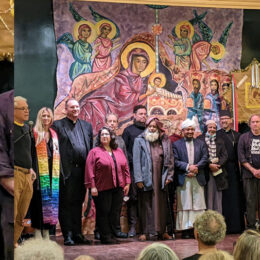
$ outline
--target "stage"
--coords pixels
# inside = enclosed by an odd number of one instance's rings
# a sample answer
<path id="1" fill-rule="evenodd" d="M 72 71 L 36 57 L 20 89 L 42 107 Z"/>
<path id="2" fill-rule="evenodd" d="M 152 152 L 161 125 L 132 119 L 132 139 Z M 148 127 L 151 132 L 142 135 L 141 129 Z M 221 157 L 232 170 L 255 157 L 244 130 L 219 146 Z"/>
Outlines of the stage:
<path id="1" fill-rule="evenodd" d="M 155 241 L 138 242 L 137 238 L 120 239 L 120 244 L 112 245 L 102 245 L 98 240 L 94 240 L 93 245 L 89 246 L 64 246 L 62 235 L 56 238 L 57 243 L 64 248 L 65 256 L 65 260 L 71 260 L 75 259 L 78 255 L 89 255 L 93 257 L 97 260 L 112 260 L 123 259 L 125 260 L 136 259 L 140 251 L 145 247 Z M 179 233 L 176 240 L 158 241 L 166 244 L 173 249 L 179 258 L 180 259 L 194 254 L 198 251 L 197 246 L 197 241 L 194 239 L 180 239 Z M 216 247 L 219 249 L 225 250 L 232 253 L 234 243 L 240 235 L 227 235 L 224 241 L 223 241 Z M 88 238 L 93 240 L 93 236 L 88 236 Z M 54 241 L 55 239 L 53 236 L 52 238 Z"/>

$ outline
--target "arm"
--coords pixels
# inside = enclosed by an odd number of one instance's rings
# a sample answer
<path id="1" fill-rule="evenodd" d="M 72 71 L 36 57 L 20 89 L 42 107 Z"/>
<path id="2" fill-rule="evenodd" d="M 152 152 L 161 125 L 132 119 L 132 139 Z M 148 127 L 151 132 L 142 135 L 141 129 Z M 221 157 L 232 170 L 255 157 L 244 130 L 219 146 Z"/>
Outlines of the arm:
<path id="1" fill-rule="evenodd" d="M 169 144 L 168 144 L 170 155 L 168 168 L 168 172 L 166 180 L 166 184 L 165 182 L 166 186 L 169 182 L 173 182 L 174 172 L 174 157 L 173 152 L 171 148 L 171 143 L 169 139 L 168 140 Z"/>
<path id="2" fill-rule="evenodd" d="M 201 141 L 200 153 L 201 157 L 200 161 L 197 163 L 197 167 L 200 169 L 205 167 L 208 163 L 208 149 L 205 143 Z"/>
<path id="3" fill-rule="evenodd" d="M 219 163 L 220 167 L 224 167 L 223 166 L 226 162 L 228 160 L 228 156 L 225 146 L 224 142 L 221 140 L 220 145 L 221 145 L 220 148 L 219 160 L 218 165 Z"/>
<path id="4" fill-rule="evenodd" d="M 127 157 L 129 164 L 133 162 L 132 154 L 129 152 L 128 146 L 129 142 L 129 138 L 128 129 L 124 129 L 122 136 L 123 140 L 124 140 L 127 152 Z"/>
<path id="5" fill-rule="evenodd" d="M 189 165 L 188 162 L 182 161 L 182 158 L 181 160 L 180 155 L 178 149 L 175 144 L 174 142 L 173 145 L 173 152 L 175 163 L 175 167 L 183 171 L 184 172 L 186 172 L 188 168 Z"/>
<path id="6" fill-rule="evenodd" d="M 85 171 L 85 184 L 86 188 L 94 188 L 96 187 L 94 179 L 95 175 L 95 165 L 96 161 L 95 154 L 92 149 L 88 155 L 86 162 Z"/>
<path id="7" fill-rule="evenodd" d="M 133 151 L 133 157 L 134 177 L 135 183 L 142 182 L 143 182 L 141 167 L 141 146 L 139 138 L 136 138 L 134 142 Z"/>

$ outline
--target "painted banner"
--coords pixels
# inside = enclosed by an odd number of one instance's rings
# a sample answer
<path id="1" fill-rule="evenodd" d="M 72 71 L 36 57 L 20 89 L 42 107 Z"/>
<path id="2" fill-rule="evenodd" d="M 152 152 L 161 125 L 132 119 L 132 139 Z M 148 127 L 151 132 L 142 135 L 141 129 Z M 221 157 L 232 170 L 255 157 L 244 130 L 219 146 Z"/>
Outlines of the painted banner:
<path id="1" fill-rule="evenodd" d="M 63 118 L 65 114 L 64 105 L 66 100 L 71 97 L 79 101 L 81 108 L 80 117 L 92 124 L 95 134 L 105 123 L 105 114 L 112 112 L 118 115 L 121 129 L 130 123 L 134 106 L 142 104 L 147 106 L 148 114 L 157 115 L 164 122 L 164 126 L 170 135 L 180 122 L 186 118 L 193 118 L 197 123 L 197 132 L 202 131 L 207 119 L 215 119 L 219 128 L 219 109 L 232 109 L 228 96 L 231 92 L 231 82 L 229 71 L 240 68 L 243 15 L 243 11 L 236 9 L 217 9 L 195 8 L 148 5 L 120 4 L 53 0 L 58 62 L 57 69 L 57 95 L 55 103 L 55 119 Z"/>

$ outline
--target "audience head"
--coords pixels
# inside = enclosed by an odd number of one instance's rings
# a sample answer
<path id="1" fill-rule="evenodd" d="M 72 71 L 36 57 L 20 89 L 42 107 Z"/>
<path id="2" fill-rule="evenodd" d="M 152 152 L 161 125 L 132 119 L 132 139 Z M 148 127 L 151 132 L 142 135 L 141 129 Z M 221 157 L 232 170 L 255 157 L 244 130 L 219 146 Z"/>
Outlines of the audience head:
<path id="1" fill-rule="evenodd" d="M 133 110 L 134 116 L 134 118 L 135 122 L 139 122 L 140 123 L 145 124 L 147 117 L 147 110 L 145 106 L 141 105 L 136 105 L 138 106 L 135 106 Z"/>
<path id="2" fill-rule="evenodd" d="M 79 104 L 77 100 L 73 98 L 68 98 L 70 99 L 66 100 L 65 104 L 66 116 L 73 121 L 76 121 L 78 117 L 80 112 L 80 108 Z"/>
<path id="3" fill-rule="evenodd" d="M 18 123 L 22 124 L 29 119 L 29 108 L 26 99 L 20 96 L 16 96 L 15 98 L 14 96 L 14 120 Z"/>
<path id="4" fill-rule="evenodd" d="M 196 217 L 194 224 L 194 231 L 195 237 L 198 241 L 207 246 L 213 246 L 224 239 L 225 238 L 226 230 L 226 224 L 222 215 L 215 211 L 209 210 Z"/>
<path id="5" fill-rule="evenodd" d="M 195 131 L 196 125 L 194 121 L 190 119 L 186 119 L 186 120 L 182 122 L 181 126 L 183 134 L 183 135 L 186 139 L 191 140 L 193 138 Z"/>
<path id="6" fill-rule="evenodd" d="M 111 128 L 114 132 L 117 130 L 118 126 L 118 115 L 113 113 L 110 113 L 106 115 L 105 120 L 107 126 Z"/>
<path id="7" fill-rule="evenodd" d="M 200 260 L 232 260 L 234 259 L 233 256 L 228 253 L 228 252 L 220 250 L 218 250 L 214 252 L 210 252 L 202 255 L 199 259 Z"/>
<path id="8" fill-rule="evenodd" d="M 117 149 L 118 146 L 116 142 L 116 137 L 115 133 L 111 130 L 111 128 L 104 126 L 99 131 L 96 140 L 96 145 L 100 147 L 110 146 L 111 149 Z"/>
<path id="9" fill-rule="evenodd" d="M 235 246 L 233 255 L 235 260 L 244 260 L 248 259 L 253 260 L 259 260 L 260 258 L 260 233 L 254 230 L 247 230 L 239 237 Z"/>
<path id="10" fill-rule="evenodd" d="M 142 250 L 137 259 L 138 260 L 177 260 L 179 259 L 171 248 L 164 244 L 160 243 L 153 243 Z"/>
<path id="11" fill-rule="evenodd" d="M 17 260 L 36 260 L 34 259 L 41 260 L 63 260 L 64 258 L 64 253 L 62 248 L 55 242 L 50 240 L 38 239 L 29 239 L 24 242 L 21 247 L 16 248 L 15 251 L 14 259 Z"/>

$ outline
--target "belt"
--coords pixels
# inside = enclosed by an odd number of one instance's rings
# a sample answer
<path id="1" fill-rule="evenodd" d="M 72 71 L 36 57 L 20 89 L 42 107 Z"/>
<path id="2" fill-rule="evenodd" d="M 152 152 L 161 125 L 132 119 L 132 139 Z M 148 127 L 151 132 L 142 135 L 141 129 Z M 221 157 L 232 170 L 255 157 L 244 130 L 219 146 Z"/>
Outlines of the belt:
<path id="1" fill-rule="evenodd" d="M 21 172 L 25 174 L 29 174 L 30 173 L 30 169 L 25 168 L 17 166 L 14 166 L 14 170 L 20 171 Z"/>

